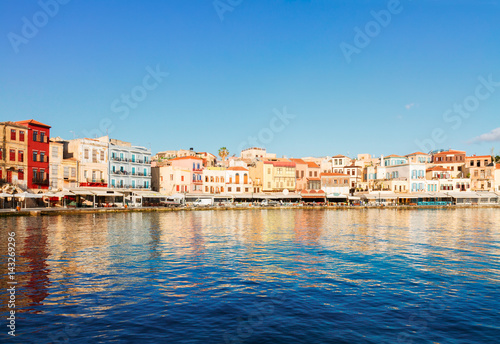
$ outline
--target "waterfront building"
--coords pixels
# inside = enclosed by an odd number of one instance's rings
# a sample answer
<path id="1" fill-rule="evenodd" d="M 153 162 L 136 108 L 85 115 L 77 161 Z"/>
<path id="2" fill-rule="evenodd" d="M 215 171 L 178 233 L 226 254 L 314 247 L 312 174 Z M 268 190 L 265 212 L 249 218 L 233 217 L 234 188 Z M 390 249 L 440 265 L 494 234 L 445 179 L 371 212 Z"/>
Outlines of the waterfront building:
<path id="1" fill-rule="evenodd" d="M 410 163 L 431 163 L 432 161 L 432 156 L 429 154 L 428 154 L 421 152 L 416 152 L 405 156 L 406 157 Z"/>
<path id="2" fill-rule="evenodd" d="M 445 167 L 450 169 L 452 178 L 462 178 L 466 177 L 465 166 L 466 151 L 459 151 L 449 149 L 451 150 L 438 152 L 433 155 L 432 160 L 432 165 Z"/>
<path id="3" fill-rule="evenodd" d="M 29 133 L 27 133 L 27 184 L 28 189 L 38 190 L 41 189 L 48 189 L 49 185 L 49 159 L 48 155 L 50 147 L 49 141 L 50 135 L 50 130 L 51 126 L 44 124 L 33 119 L 30 120 L 18 121 L 16 123 L 29 128 Z"/>
<path id="4" fill-rule="evenodd" d="M 65 144 L 64 159 L 73 158 L 77 161 L 77 185 L 80 187 L 108 187 L 108 143 L 97 139 L 83 138 L 69 140 Z"/>
<path id="5" fill-rule="evenodd" d="M 500 192 L 500 163 L 496 163 L 495 166 L 494 178 L 495 182 L 495 190 L 496 192 Z"/>
<path id="6" fill-rule="evenodd" d="M 253 192 L 253 187 L 252 182 L 249 176 L 249 170 L 246 168 L 238 166 L 234 167 L 230 167 L 226 169 L 226 173 L 225 177 L 226 183 L 227 193 L 237 194 Z"/>
<path id="7" fill-rule="evenodd" d="M 440 166 L 433 166 L 431 167 L 426 169 L 426 178 L 427 180 L 440 179 L 450 179 L 451 177 L 451 169 L 449 168 L 444 167 Z"/>
<path id="8" fill-rule="evenodd" d="M 262 192 L 283 192 L 284 190 L 293 191 L 295 190 L 296 167 L 295 163 L 286 159 L 273 159 L 269 160 L 263 161 L 263 171 Z"/>
<path id="9" fill-rule="evenodd" d="M 331 158 L 332 164 L 332 172 L 335 173 L 344 173 L 344 167 L 352 164 L 352 159 L 344 155 L 336 155 Z"/>
<path id="10" fill-rule="evenodd" d="M 157 164 L 156 166 L 152 168 L 152 180 L 153 190 L 158 191 L 164 194 L 171 195 L 177 193 L 203 193 L 203 159 L 193 156 L 185 156 L 170 159 Z"/>
<path id="11" fill-rule="evenodd" d="M 248 148 L 241 151 L 240 156 L 241 158 L 246 159 L 252 160 L 256 158 L 265 159 L 274 159 L 276 158 L 276 154 L 271 153 L 267 153 L 266 148 L 250 147 L 252 148 Z"/>
<path id="12" fill-rule="evenodd" d="M 186 193 L 190 192 L 191 186 L 191 172 L 189 169 L 172 166 L 171 162 L 163 162 L 163 164 L 152 167 L 152 189 L 166 195 L 173 195 L 179 193 Z"/>
<path id="13" fill-rule="evenodd" d="M 202 170 L 202 176 L 203 184 L 202 188 L 203 192 L 209 194 L 214 194 L 223 193 L 227 192 L 226 183 L 226 169 L 223 167 L 208 167 Z"/>
<path id="14" fill-rule="evenodd" d="M 370 154 L 362 153 L 364 154 L 359 154 L 357 155 L 357 159 L 354 161 L 355 165 L 360 166 L 364 168 L 370 166 L 375 166 L 380 164 L 380 160 L 381 159 L 372 157 Z"/>
<path id="15" fill-rule="evenodd" d="M 438 191 L 445 191 L 443 192 L 451 191 L 458 192 L 467 191 L 471 191 L 471 179 L 469 178 L 452 178 L 448 179 L 440 178 L 435 180 L 438 182 Z"/>
<path id="16" fill-rule="evenodd" d="M 307 162 L 307 178 L 306 189 L 309 190 L 320 190 L 321 188 L 321 180 L 320 176 L 321 170 L 320 166 L 314 162 Z"/>
<path id="17" fill-rule="evenodd" d="M 49 184 L 51 189 L 56 190 L 62 190 L 64 182 L 63 175 L 63 165 L 62 165 L 64 154 L 64 140 L 59 137 L 54 138 L 50 138 L 49 145 L 50 156 L 49 159 Z"/>
<path id="18" fill-rule="evenodd" d="M 0 185 L 5 183 L 17 185 L 22 189 L 26 189 L 28 185 L 27 179 L 28 177 L 26 173 L 28 165 L 28 139 L 29 129 L 27 126 L 12 122 L 0 122 Z"/>
<path id="19" fill-rule="evenodd" d="M 196 153 L 196 156 L 202 159 L 203 159 L 203 166 L 206 167 L 213 167 L 217 166 L 217 157 L 213 154 L 206 152 L 200 152 Z"/>
<path id="20" fill-rule="evenodd" d="M 408 163 L 408 158 L 404 156 L 396 155 L 388 155 L 390 156 L 383 157 L 381 158 L 381 162 L 383 166 L 394 166 L 406 164 Z"/>
<path id="21" fill-rule="evenodd" d="M 493 162 L 492 157 L 488 155 L 480 156 L 472 155 L 474 156 L 466 157 L 465 168 L 467 175 L 471 180 L 471 189 L 474 191 L 493 191 L 494 189 L 495 164 Z"/>
<path id="22" fill-rule="evenodd" d="M 293 162 L 296 164 L 296 190 L 299 191 L 307 189 L 307 182 L 308 184 L 307 177 L 308 163 L 301 159 L 295 159 L 293 158 L 289 160 Z"/>
<path id="23" fill-rule="evenodd" d="M 363 173 L 363 168 L 354 164 L 354 160 L 351 165 L 347 166 L 344 167 L 344 173 L 350 176 L 350 187 L 353 188 L 357 188 L 361 182 Z"/>
<path id="24" fill-rule="evenodd" d="M 328 172 L 326 173 L 321 173 L 320 175 L 321 185 L 321 189 L 326 193 L 327 197 L 333 195 L 337 195 L 337 196 L 341 195 L 348 196 L 349 194 L 350 176 L 346 174 L 340 173 L 336 173 Z"/>
<path id="25" fill-rule="evenodd" d="M 98 139 L 102 142 L 108 143 L 109 166 L 108 169 L 108 179 L 110 183 L 109 187 L 114 188 L 145 189 L 151 189 L 151 151 L 145 147 L 139 146 L 134 146 L 129 142 L 109 138 L 107 135 Z"/>
<path id="26" fill-rule="evenodd" d="M 66 158 L 68 159 L 63 159 L 61 164 L 62 166 L 62 174 L 63 172 L 62 179 L 63 180 L 62 187 L 64 189 L 73 189 L 78 187 L 78 176 L 77 174 L 79 170 L 78 167 L 78 161 L 74 158 Z"/>

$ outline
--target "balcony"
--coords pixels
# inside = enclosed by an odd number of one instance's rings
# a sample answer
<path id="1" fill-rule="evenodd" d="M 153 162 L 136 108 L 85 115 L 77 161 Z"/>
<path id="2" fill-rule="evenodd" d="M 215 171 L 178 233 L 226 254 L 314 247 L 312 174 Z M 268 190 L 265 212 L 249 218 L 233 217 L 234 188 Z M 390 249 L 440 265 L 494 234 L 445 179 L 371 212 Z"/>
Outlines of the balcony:
<path id="1" fill-rule="evenodd" d="M 201 180 L 193 180 L 192 183 L 195 184 L 201 184 L 204 182 Z"/>
<path id="2" fill-rule="evenodd" d="M 36 177 L 31 179 L 33 184 L 42 185 L 49 185 L 49 181 L 48 179 L 44 179 Z"/>

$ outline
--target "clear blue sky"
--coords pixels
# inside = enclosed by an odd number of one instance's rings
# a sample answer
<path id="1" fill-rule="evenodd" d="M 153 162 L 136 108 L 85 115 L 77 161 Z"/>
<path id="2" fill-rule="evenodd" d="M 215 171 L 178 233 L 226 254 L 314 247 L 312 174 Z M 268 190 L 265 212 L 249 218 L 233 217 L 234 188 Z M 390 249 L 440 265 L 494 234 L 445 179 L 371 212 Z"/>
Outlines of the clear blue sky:
<path id="1" fill-rule="evenodd" d="M 226 146 L 232 154 L 247 144 L 250 135 L 271 152 L 290 157 L 365 153 L 378 154 L 407 154 L 430 146 L 419 146 L 418 142 L 431 138 L 434 130 L 436 147 L 462 149 L 469 153 L 486 154 L 493 147 L 500 152 L 500 108 L 500 84 L 481 88 L 479 100 L 475 93 L 480 84 L 479 77 L 500 82 L 500 1 L 464 0 L 402 0 L 383 24 L 374 24 L 373 12 L 388 11 L 388 1 L 308 1 L 220 0 L 216 10 L 213 0 L 173 1 L 70 1 L 55 10 L 53 5 L 46 8 L 54 16 L 46 15 L 38 1 L 0 0 L 0 120 L 19 120 L 33 118 L 52 125 L 52 135 L 69 139 L 112 127 L 111 137 L 151 147 L 153 152 L 190 147 L 216 154 L 219 147 Z M 355 44 L 356 27 L 366 34 L 368 23 L 369 45 Z M 284 109 L 295 116 L 284 125 L 273 117 Z M 465 102 L 470 110 L 465 118 L 452 108 Z M 349 45 L 359 50 L 349 55 L 349 64 L 342 49 Z M 161 72 L 156 80 L 146 75 L 158 68 Z M 123 101 L 122 95 L 130 95 L 133 103 Z M 142 85 L 146 76 L 147 91 Z"/>

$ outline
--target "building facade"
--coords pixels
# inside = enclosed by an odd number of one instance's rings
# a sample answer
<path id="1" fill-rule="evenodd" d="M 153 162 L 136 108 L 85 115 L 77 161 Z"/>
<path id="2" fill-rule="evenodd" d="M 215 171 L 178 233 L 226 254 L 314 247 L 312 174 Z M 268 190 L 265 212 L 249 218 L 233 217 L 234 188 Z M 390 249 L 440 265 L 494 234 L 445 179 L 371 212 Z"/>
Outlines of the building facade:
<path id="1" fill-rule="evenodd" d="M 4 183 L 17 185 L 23 189 L 28 188 L 27 175 L 27 165 L 28 139 L 29 127 L 12 122 L 0 122 L 0 185 Z"/>
<path id="2" fill-rule="evenodd" d="M 42 123 L 31 119 L 32 120 L 19 121 L 15 123 L 25 126 L 29 128 L 29 132 L 27 136 L 28 149 L 27 156 L 27 187 L 34 190 L 41 189 L 49 189 L 49 152 L 50 146 L 49 142 L 50 136 L 50 130 L 51 126 Z"/>
<path id="3" fill-rule="evenodd" d="M 70 140 L 65 145 L 64 159 L 73 158 L 77 161 L 77 183 L 79 187 L 108 187 L 108 143 L 102 142 L 97 139 L 82 138 Z"/>
<path id="4" fill-rule="evenodd" d="M 108 150 L 109 160 L 108 173 L 109 187 L 114 188 L 145 189 L 151 189 L 151 151 L 145 147 L 137 146 L 132 146 L 130 142 L 123 141 L 109 138 L 106 136 L 98 139 L 102 142 L 108 142 Z"/>

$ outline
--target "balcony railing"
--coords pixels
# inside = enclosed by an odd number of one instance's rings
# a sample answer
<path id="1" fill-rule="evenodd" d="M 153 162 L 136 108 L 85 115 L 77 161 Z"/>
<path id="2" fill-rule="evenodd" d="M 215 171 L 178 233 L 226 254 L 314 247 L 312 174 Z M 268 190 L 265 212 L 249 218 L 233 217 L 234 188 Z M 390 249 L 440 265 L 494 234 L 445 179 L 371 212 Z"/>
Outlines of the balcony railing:
<path id="1" fill-rule="evenodd" d="M 122 171 L 118 170 L 120 171 L 112 171 L 111 174 L 116 175 L 124 175 L 137 176 L 146 177 L 150 177 L 153 175 L 147 173 L 145 174 L 141 172 L 137 172 L 133 173 L 126 171 Z"/>
<path id="2" fill-rule="evenodd" d="M 32 182 L 33 184 L 42 185 L 49 185 L 49 181 L 48 179 L 36 178 L 32 178 Z"/>
<path id="3" fill-rule="evenodd" d="M 122 162 L 127 162 L 139 164 L 150 164 L 150 161 L 146 161 L 142 159 L 135 159 L 125 158 L 115 157 L 111 157 L 112 162 L 113 161 Z"/>

